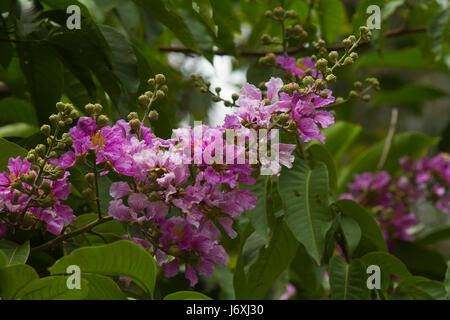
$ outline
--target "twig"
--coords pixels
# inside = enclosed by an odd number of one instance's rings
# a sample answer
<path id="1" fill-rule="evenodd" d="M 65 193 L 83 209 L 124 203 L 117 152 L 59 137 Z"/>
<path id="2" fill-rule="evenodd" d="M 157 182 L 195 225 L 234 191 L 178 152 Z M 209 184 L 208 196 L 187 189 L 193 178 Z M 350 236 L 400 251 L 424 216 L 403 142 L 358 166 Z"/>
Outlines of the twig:
<path id="1" fill-rule="evenodd" d="M 389 130 L 386 139 L 385 145 L 381 156 L 376 169 L 376 172 L 379 172 L 383 167 L 387 159 L 389 152 L 391 148 L 393 136 L 394 136 L 397 122 L 398 118 L 398 109 L 393 107 L 391 115 L 391 120 Z"/>
<path id="2" fill-rule="evenodd" d="M 408 34 L 425 32 L 428 29 L 425 27 L 419 27 L 417 28 L 410 28 L 406 29 L 402 28 L 394 29 L 386 33 L 386 38 L 391 38 L 399 36 Z M 285 52 L 282 50 L 276 50 L 272 51 L 268 50 L 244 50 L 239 52 L 240 57 L 257 57 L 264 56 L 268 53 L 272 53 L 281 55 Z M 160 52 L 176 52 L 193 55 L 200 55 L 200 52 L 198 52 L 182 46 L 166 46 L 162 45 L 158 47 Z M 328 51 L 340 50 L 344 50 L 344 46 L 340 43 L 336 43 L 325 46 Z M 293 54 L 310 49 L 304 46 L 293 48 L 289 48 L 285 51 L 289 54 Z M 230 53 L 224 50 L 219 49 L 209 52 L 215 55 L 230 55 Z M 361 41 L 359 45 L 360 46 L 369 44 L 370 42 Z"/>
<path id="3" fill-rule="evenodd" d="M 33 252 L 38 250 L 42 250 L 55 245 L 67 239 L 74 237 L 83 233 L 89 231 L 93 228 L 98 225 L 109 221 L 113 219 L 113 217 L 111 216 L 105 216 L 83 227 L 66 234 L 57 237 L 37 247 L 32 248 L 31 251 Z"/>

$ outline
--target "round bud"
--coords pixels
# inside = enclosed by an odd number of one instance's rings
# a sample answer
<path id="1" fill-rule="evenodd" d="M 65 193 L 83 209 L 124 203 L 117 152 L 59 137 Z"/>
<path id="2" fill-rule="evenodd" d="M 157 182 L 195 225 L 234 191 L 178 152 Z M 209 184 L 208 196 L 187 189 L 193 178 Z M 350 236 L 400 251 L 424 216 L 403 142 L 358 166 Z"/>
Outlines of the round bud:
<path id="1" fill-rule="evenodd" d="M 133 119 L 129 121 L 130 126 L 134 131 L 138 131 L 141 125 L 141 123 L 139 119 Z"/>
<path id="2" fill-rule="evenodd" d="M 360 81 L 356 81 L 354 82 L 354 86 L 357 90 L 358 89 L 362 88 L 362 83 Z"/>
<path id="3" fill-rule="evenodd" d="M 64 127 L 65 126 L 65 122 L 61 120 L 62 121 L 58 121 L 57 126 L 60 127 Z"/>
<path id="4" fill-rule="evenodd" d="M 35 154 L 31 153 L 29 153 L 26 158 L 30 163 L 31 163 L 35 162 L 36 158 Z"/>
<path id="5" fill-rule="evenodd" d="M 152 78 L 147 81 L 147 82 L 151 89 L 154 89 L 155 85 L 155 79 Z"/>
<path id="6" fill-rule="evenodd" d="M 161 85 L 165 83 L 166 81 L 166 77 L 162 74 L 157 74 L 155 77 L 156 83 L 157 85 Z"/>
<path id="7" fill-rule="evenodd" d="M 164 86 L 161 86 L 160 90 L 161 90 L 165 93 L 167 93 L 169 89 L 167 85 L 162 85 Z"/>
<path id="8" fill-rule="evenodd" d="M 221 91 L 221 88 L 220 87 L 216 87 L 215 90 L 215 91 L 218 95 Z"/>
<path id="9" fill-rule="evenodd" d="M 37 221 L 35 217 L 32 213 L 27 211 L 24 215 L 23 219 L 22 224 L 23 227 L 28 228 L 34 225 L 36 221 Z"/>
<path id="10" fill-rule="evenodd" d="M 48 156 L 50 159 L 55 158 L 59 157 L 58 156 L 58 153 L 55 151 L 51 151 Z M 65 148 L 65 145 L 64 146 Z"/>
<path id="11" fill-rule="evenodd" d="M 94 112 L 94 108 L 95 108 L 93 104 L 87 104 L 85 107 L 85 111 L 90 115 L 92 115 Z"/>
<path id="12" fill-rule="evenodd" d="M 44 193 L 48 194 L 48 192 L 49 194 L 52 188 L 51 184 L 47 181 L 43 181 L 41 185 L 40 184 L 40 189 L 44 191 Z"/>
<path id="13" fill-rule="evenodd" d="M 352 52 L 349 56 L 354 60 L 358 59 L 358 53 L 354 52 Z"/>
<path id="14" fill-rule="evenodd" d="M 278 18 L 283 18 L 285 14 L 285 10 L 283 8 L 279 7 L 278 7 L 273 10 L 273 14 Z"/>
<path id="15" fill-rule="evenodd" d="M 310 76 L 305 76 L 307 77 L 303 78 L 302 82 L 305 86 L 309 86 L 313 84 L 314 82 L 314 78 Z"/>
<path id="16" fill-rule="evenodd" d="M 328 56 L 330 60 L 334 62 L 335 61 L 339 58 L 339 53 L 336 51 L 331 51 Z"/>
<path id="17" fill-rule="evenodd" d="M 87 173 L 85 176 L 86 181 L 92 186 L 96 185 L 95 184 L 95 174 L 93 173 Z"/>
<path id="18" fill-rule="evenodd" d="M 56 108 L 59 112 L 63 112 L 65 107 L 65 104 L 63 102 L 59 102 L 56 104 Z"/>
<path id="19" fill-rule="evenodd" d="M 139 102 L 141 106 L 145 107 L 147 104 L 149 100 L 149 97 L 146 95 L 140 95 L 138 99 Z"/>
<path id="20" fill-rule="evenodd" d="M 50 136 L 51 132 L 51 127 L 49 125 L 45 124 L 40 128 L 41 133 L 45 135 L 46 136 Z"/>
<path id="21" fill-rule="evenodd" d="M 80 118 L 79 117 L 79 112 L 76 110 L 72 110 L 70 113 L 70 117 L 75 120 L 76 119 Z"/>
<path id="22" fill-rule="evenodd" d="M 344 60 L 343 64 L 344 66 L 351 65 L 354 63 L 353 59 L 350 57 L 346 57 Z"/>
<path id="23" fill-rule="evenodd" d="M 297 15 L 296 11 L 292 10 L 288 10 L 287 12 L 286 10 L 286 17 L 287 19 L 291 19 L 294 20 L 298 18 L 298 13 Z"/>
<path id="24" fill-rule="evenodd" d="M 235 101 L 239 99 L 239 95 L 237 93 L 233 93 L 232 96 L 233 101 Z"/>
<path id="25" fill-rule="evenodd" d="M 346 48 L 350 47 L 351 43 L 352 44 L 350 40 L 347 38 L 343 40 L 342 41 L 342 45 Z"/>
<path id="26" fill-rule="evenodd" d="M 83 198 L 85 198 L 89 200 L 93 200 L 95 196 L 94 193 L 94 191 L 90 188 L 88 188 L 84 190 L 83 189 L 82 194 Z"/>
<path id="27" fill-rule="evenodd" d="M 45 155 L 46 151 L 46 146 L 43 144 L 38 144 L 35 149 L 37 154 L 42 157 L 43 156 Z"/>
<path id="28" fill-rule="evenodd" d="M 323 100 L 324 99 L 328 98 L 328 93 L 326 92 L 322 92 L 321 94 L 320 92 L 320 96 Z"/>
<path id="29" fill-rule="evenodd" d="M 101 113 L 103 109 L 102 105 L 98 104 L 95 104 L 94 107 L 94 111 L 96 115 L 97 113 L 97 115 Z"/>
<path id="30" fill-rule="evenodd" d="M 220 102 L 221 101 L 220 97 L 216 96 L 213 96 L 212 99 L 214 102 Z"/>
<path id="31" fill-rule="evenodd" d="M 109 118 L 105 115 L 100 115 L 97 120 L 97 124 L 101 127 L 107 126 L 109 123 Z"/>
<path id="32" fill-rule="evenodd" d="M 150 121 L 157 121 L 159 117 L 159 115 L 157 111 L 155 110 L 151 110 L 149 113 L 148 117 Z"/>
<path id="33" fill-rule="evenodd" d="M 332 84 L 334 84 L 336 81 L 336 76 L 334 74 L 330 74 L 326 77 L 326 81 Z"/>
<path id="34" fill-rule="evenodd" d="M 128 115 L 128 120 L 136 119 L 138 118 L 138 114 L 135 112 L 130 112 Z"/>
<path id="35" fill-rule="evenodd" d="M 156 99 L 158 99 L 158 100 L 163 98 L 165 97 L 165 93 L 161 90 L 158 90 L 156 93 Z"/>
<path id="36" fill-rule="evenodd" d="M 340 104 L 344 102 L 344 98 L 342 97 L 337 97 L 335 101 L 336 104 Z"/>
<path id="37" fill-rule="evenodd" d="M 69 117 L 70 118 L 66 118 L 64 121 L 64 124 L 67 125 L 69 125 L 73 123 L 73 120 Z"/>
<path id="38" fill-rule="evenodd" d="M 52 114 L 49 118 L 50 123 L 54 126 L 56 126 L 57 125 L 60 118 L 58 115 L 54 114 Z"/>
<path id="39" fill-rule="evenodd" d="M 261 42 L 262 40 L 263 44 L 270 44 L 271 40 L 269 35 L 267 34 L 263 34 L 261 37 Z"/>
<path id="40" fill-rule="evenodd" d="M 315 81 L 315 85 L 318 90 L 322 90 L 326 88 L 327 86 L 327 84 L 325 80 L 323 79 L 318 79 Z"/>
<path id="41" fill-rule="evenodd" d="M 148 91 L 144 93 L 147 97 L 151 99 L 152 97 L 153 99 L 153 92 L 152 91 Z"/>
<path id="42" fill-rule="evenodd" d="M 273 16 L 273 15 L 272 11 L 268 10 L 265 12 L 265 17 L 268 18 L 272 18 Z"/>
<path id="43" fill-rule="evenodd" d="M 354 91 L 356 90 L 352 90 L 349 92 L 349 96 L 352 98 L 358 97 L 359 96 L 358 92 Z"/>
<path id="44" fill-rule="evenodd" d="M 356 42 L 357 40 L 355 36 L 354 35 L 350 35 L 348 38 L 352 44 Z"/>
<path id="45" fill-rule="evenodd" d="M 226 101 L 225 99 L 224 104 L 226 107 L 231 107 L 232 105 L 233 104 L 229 101 Z"/>
<path id="46" fill-rule="evenodd" d="M 328 62 L 326 59 L 322 58 L 320 59 L 316 62 L 315 67 L 322 72 L 325 72 L 326 68 L 327 68 Z"/>
<path id="47" fill-rule="evenodd" d="M 366 102 L 369 102 L 371 100 L 371 96 L 368 94 L 367 94 L 363 96 L 362 97 L 361 99 Z"/>

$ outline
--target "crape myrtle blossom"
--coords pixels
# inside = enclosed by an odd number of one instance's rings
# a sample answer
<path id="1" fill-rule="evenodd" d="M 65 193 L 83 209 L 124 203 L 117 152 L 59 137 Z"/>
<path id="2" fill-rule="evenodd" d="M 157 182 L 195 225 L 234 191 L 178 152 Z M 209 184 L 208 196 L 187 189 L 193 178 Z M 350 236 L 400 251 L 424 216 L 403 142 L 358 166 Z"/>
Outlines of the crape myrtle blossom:
<path id="1" fill-rule="evenodd" d="M 44 178 L 39 188 L 32 188 L 38 173 L 31 169 L 31 164 L 28 160 L 18 157 L 16 158 L 10 158 L 7 166 L 8 170 L 0 173 L 0 218 L 0 231 L 2 234 L 8 230 L 8 225 L 13 228 L 17 225 L 20 227 L 30 228 L 36 225 L 39 221 L 45 224 L 47 230 L 51 233 L 57 235 L 61 234 L 63 228 L 66 222 L 70 224 L 76 219 L 70 207 L 60 202 L 67 199 L 70 193 L 70 185 L 67 181 L 70 174 L 69 172 L 64 172 L 61 178 L 52 180 Z M 20 218 L 23 224 L 19 226 Z"/>
<path id="2" fill-rule="evenodd" d="M 408 231 L 419 222 L 412 211 L 413 206 L 422 201 L 430 201 L 441 211 L 450 213 L 450 163 L 448 154 L 442 153 L 432 158 L 421 158 L 415 161 L 405 157 L 399 161 L 404 171 L 400 176 L 392 177 L 387 172 L 379 172 L 375 174 L 368 172 L 355 175 L 354 182 L 348 185 L 350 193 L 342 194 L 339 198 L 354 200 L 365 206 L 372 208 L 375 218 L 381 227 L 385 238 L 392 250 L 392 239 L 412 241 L 413 237 Z"/>
<path id="3" fill-rule="evenodd" d="M 306 76 L 306 69 L 311 69 L 313 78 L 317 76 L 317 72 L 314 61 L 310 57 L 306 57 L 302 58 L 301 62 L 298 62 L 296 58 L 290 57 L 287 54 L 283 56 L 278 56 L 275 61 L 278 64 L 285 70 L 297 76 Z"/>

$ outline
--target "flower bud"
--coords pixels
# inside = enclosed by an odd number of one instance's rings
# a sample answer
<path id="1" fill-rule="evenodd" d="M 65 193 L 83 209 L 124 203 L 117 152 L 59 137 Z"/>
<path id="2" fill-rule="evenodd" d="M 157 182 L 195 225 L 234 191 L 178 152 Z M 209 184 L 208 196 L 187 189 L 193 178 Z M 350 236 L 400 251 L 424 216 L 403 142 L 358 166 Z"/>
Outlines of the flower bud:
<path id="1" fill-rule="evenodd" d="M 305 86 L 309 86 L 313 84 L 314 82 L 314 81 L 313 77 L 309 76 L 305 76 L 307 77 L 303 78 L 302 82 Z"/>
<path id="2" fill-rule="evenodd" d="M 326 92 L 321 92 L 320 95 L 321 98 L 324 99 L 328 98 L 328 93 Z"/>
<path id="3" fill-rule="evenodd" d="M 153 202 L 156 201 L 160 201 L 161 199 L 157 191 L 152 191 L 149 196 L 149 200 Z"/>
<path id="4" fill-rule="evenodd" d="M 137 132 L 139 129 L 141 125 L 141 123 L 139 119 L 133 119 L 129 121 L 130 126 L 133 130 Z"/>
<path id="5" fill-rule="evenodd" d="M 168 94 L 167 93 L 169 89 L 167 85 L 162 85 L 164 86 L 161 86 L 160 91 L 161 89 L 164 93 Z"/>
<path id="6" fill-rule="evenodd" d="M 214 102 L 220 102 L 221 101 L 220 97 L 216 96 L 213 96 L 212 99 Z"/>
<path id="7" fill-rule="evenodd" d="M 36 157 L 34 153 L 30 152 L 29 152 L 27 156 L 26 155 L 26 159 L 31 163 L 34 163 L 36 161 Z"/>
<path id="8" fill-rule="evenodd" d="M 358 53 L 354 52 L 353 52 L 348 56 L 354 60 L 358 59 Z"/>
<path id="9" fill-rule="evenodd" d="M 279 7 L 278 7 L 273 10 L 273 12 L 274 16 L 281 19 L 282 18 L 283 18 L 285 14 L 285 10 L 283 8 Z"/>
<path id="10" fill-rule="evenodd" d="M 351 43 L 354 44 L 357 40 L 355 36 L 354 35 L 350 35 L 348 38 L 348 41 L 349 39 Z"/>
<path id="11" fill-rule="evenodd" d="M 73 110 L 71 111 L 69 116 L 73 119 L 74 119 L 74 120 L 79 118 L 79 112 L 77 110 Z"/>
<path id="12" fill-rule="evenodd" d="M 100 115 L 97 120 L 97 125 L 98 123 L 99 127 L 104 127 L 108 125 L 109 123 L 109 118 L 105 115 Z"/>
<path id="13" fill-rule="evenodd" d="M 30 172 L 26 174 L 21 177 L 22 180 L 29 185 L 32 185 L 35 181 L 36 176 L 35 175 L 33 172 Z"/>
<path id="14" fill-rule="evenodd" d="M 85 176 L 85 178 L 89 185 L 94 186 L 95 184 L 95 174 L 91 172 L 92 173 L 87 173 Z"/>
<path id="15" fill-rule="evenodd" d="M 157 100 L 161 99 L 165 97 L 165 93 L 161 90 L 157 90 L 156 94 L 156 98 Z"/>
<path id="16" fill-rule="evenodd" d="M 130 112 L 128 115 L 128 120 L 136 119 L 138 118 L 138 114 L 135 112 Z"/>
<path id="17" fill-rule="evenodd" d="M 286 10 L 286 17 L 287 19 L 291 19 L 294 20 L 298 18 L 298 13 L 297 15 L 296 11 L 292 10 L 288 10 L 287 12 Z"/>
<path id="18" fill-rule="evenodd" d="M 362 97 L 361 99 L 365 102 L 369 102 L 371 100 L 371 96 L 368 94 L 367 94 L 363 96 Z"/>
<path id="19" fill-rule="evenodd" d="M 346 57 L 344 60 L 343 64 L 344 66 L 351 65 L 354 63 L 353 59 L 350 57 Z"/>
<path id="20" fill-rule="evenodd" d="M 237 93 L 233 93 L 232 96 L 232 100 L 235 101 L 239 99 L 239 95 Z"/>
<path id="21" fill-rule="evenodd" d="M 88 188 L 84 190 L 83 189 L 82 194 L 83 198 L 85 198 L 89 200 L 93 200 L 95 197 L 94 191 L 90 188 Z"/>
<path id="22" fill-rule="evenodd" d="M 159 115 L 157 111 L 155 110 L 151 110 L 149 113 L 148 117 L 150 121 L 157 121 L 159 117 Z"/>
<path id="23" fill-rule="evenodd" d="M 66 118 L 64 121 L 64 124 L 67 125 L 69 125 L 73 123 L 73 120 L 69 117 L 70 118 Z"/>
<path id="24" fill-rule="evenodd" d="M 57 126 L 60 127 L 64 127 L 65 126 L 65 122 L 61 120 L 62 121 L 58 121 Z"/>
<path id="25" fill-rule="evenodd" d="M 155 79 L 152 78 L 147 81 L 147 82 L 150 88 L 153 89 L 155 88 Z"/>
<path id="26" fill-rule="evenodd" d="M 49 135 L 50 137 L 51 131 L 51 127 L 49 125 L 45 124 L 41 126 L 40 130 L 42 134 L 48 137 Z"/>
<path id="27" fill-rule="evenodd" d="M 267 34 L 263 34 L 261 37 L 261 41 L 266 45 L 271 43 L 271 40 L 269 35 Z"/>
<path id="28" fill-rule="evenodd" d="M 349 48 L 350 47 L 352 43 L 351 42 L 347 37 L 346 39 L 344 39 L 342 40 L 342 44 L 345 48 Z"/>
<path id="29" fill-rule="evenodd" d="M 85 107 L 85 109 L 86 113 L 90 115 L 90 116 L 94 113 L 94 109 L 96 107 L 92 104 L 87 104 Z"/>
<path id="30" fill-rule="evenodd" d="M 326 77 L 326 81 L 332 84 L 334 84 L 336 81 L 336 76 L 334 74 L 330 74 Z"/>
<path id="31" fill-rule="evenodd" d="M 344 102 L 344 98 L 342 97 L 337 97 L 335 101 L 336 104 L 340 104 Z"/>
<path id="32" fill-rule="evenodd" d="M 101 113 L 103 109 L 102 105 L 98 104 L 95 104 L 94 107 L 94 111 L 96 115 L 97 113 L 97 115 Z"/>
<path id="33" fill-rule="evenodd" d="M 156 83 L 157 85 L 161 85 L 165 83 L 166 81 L 166 79 L 164 75 L 162 74 L 157 74 L 155 77 Z"/>
<path id="34" fill-rule="evenodd" d="M 315 82 L 315 85 L 318 90 L 322 90 L 326 88 L 327 86 L 327 84 L 325 80 L 321 79 L 317 79 Z"/>
<path id="35" fill-rule="evenodd" d="M 46 151 L 46 146 L 42 144 L 38 144 L 35 149 L 37 154 L 42 157 L 45 155 Z"/>
<path id="36" fill-rule="evenodd" d="M 339 57 L 339 55 L 337 51 L 331 51 L 328 56 L 331 61 L 335 62 Z"/>
<path id="37" fill-rule="evenodd" d="M 356 90 L 352 90 L 349 92 L 349 96 L 352 98 L 355 98 L 359 96 L 358 92 L 354 91 Z"/>
<path id="38" fill-rule="evenodd" d="M 358 89 L 362 88 L 362 83 L 360 81 L 356 81 L 354 82 L 354 86 L 357 90 Z"/>
<path id="39" fill-rule="evenodd" d="M 63 112 L 65 107 L 65 104 L 63 102 L 59 102 L 56 104 L 56 108 L 59 112 Z"/>
<path id="40" fill-rule="evenodd" d="M 48 156 L 50 158 L 56 158 L 58 157 L 58 153 L 55 151 L 51 151 Z M 65 148 L 65 145 L 64 146 Z"/>
<path id="41" fill-rule="evenodd" d="M 273 18 L 273 14 L 272 11 L 268 10 L 265 12 L 265 17 L 268 18 Z"/>
<path id="42" fill-rule="evenodd" d="M 52 188 L 51 184 L 47 181 L 43 181 L 41 185 L 40 184 L 40 189 L 44 191 L 45 195 L 46 194 L 50 193 Z"/>
<path id="43" fill-rule="evenodd" d="M 58 122 L 60 118 L 58 115 L 54 114 L 52 114 L 49 118 L 50 123 L 54 126 L 57 126 Z"/>
<path id="44" fill-rule="evenodd" d="M 221 91 L 221 88 L 220 87 L 216 87 L 215 90 L 215 91 L 218 95 Z"/>
<path id="45" fill-rule="evenodd" d="M 327 68 L 328 62 L 326 59 L 320 58 L 322 59 L 320 59 L 316 62 L 315 66 L 319 71 L 324 72 L 325 72 L 326 68 Z"/>
<path id="46" fill-rule="evenodd" d="M 34 225 L 37 220 L 33 214 L 31 212 L 27 211 L 24 215 L 22 223 L 22 225 L 24 228 L 28 228 Z"/>
<path id="47" fill-rule="evenodd" d="M 149 98 L 147 95 L 140 95 L 138 99 L 139 102 L 141 106 L 145 107 L 148 104 Z"/>

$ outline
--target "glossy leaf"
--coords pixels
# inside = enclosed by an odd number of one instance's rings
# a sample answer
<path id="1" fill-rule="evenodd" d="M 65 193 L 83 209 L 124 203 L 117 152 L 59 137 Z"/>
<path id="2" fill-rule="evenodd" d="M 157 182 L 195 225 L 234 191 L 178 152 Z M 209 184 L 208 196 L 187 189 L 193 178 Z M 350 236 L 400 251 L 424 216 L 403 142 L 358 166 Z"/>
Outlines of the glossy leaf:
<path id="1" fill-rule="evenodd" d="M 193 291 L 178 291 L 165 296 L 163 300 L 212 300 L 211 298 L 207 296 L 202 293 Z"/>
<path id="2" fill-rule="evenodd" d="M 80 289 L 69 289 L 67 285 L 68 276 L 51 276 L 33 280 L 24 287 L 17 293 L 16 298 L 23 300 L 80 300 L 85 298 L 88 293 L 88 282 L 82 279 Z"/>
<path id="3" fill-rule="evenodd" d="M 0 249 L 7 255 L 8 259 L 8 265 L 21 264 L 25 264 L 28 258 L 30 251 L 30 245 L 29 240 L 21 245 L 8 240 L 2 239 L 0 242 Z"/>
<path id="4" fill-rule="evenodd" d="M 348 264 L 339 256 L 335 256 L 330 260 L 329 273 L 331 293 L 331 298 L 338 300 L 365 300 L 369 298 L 369 291 L 366 285 L 367 275 L 365 266 L 360 260 L 356 259 L 349 264 Z"/>
<path id="5" fill-rule="evenodd" d="M 11 300 L 15 299 L 18 292 L 32 281 L 39 278 L 35 270 L 31 267 L 22 263 L 17 265 L 10 265 L 4 268 L 0 269 L 0 298 L 7 300 Z"/>

